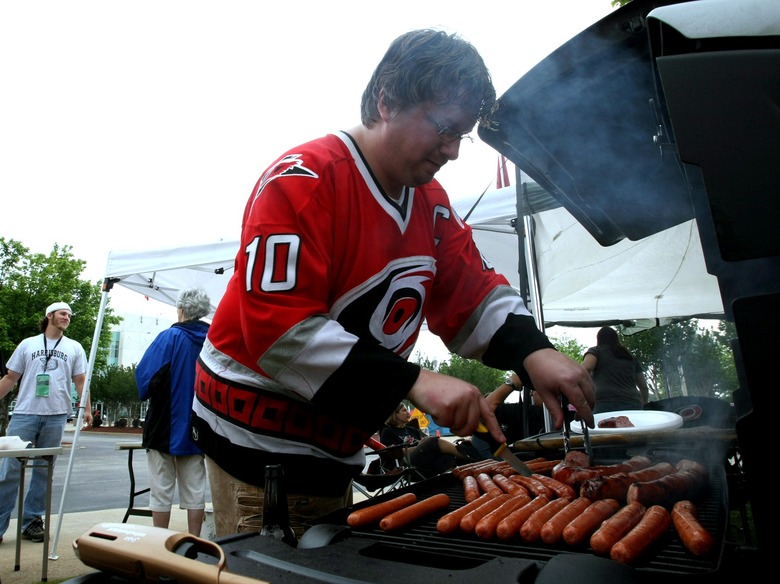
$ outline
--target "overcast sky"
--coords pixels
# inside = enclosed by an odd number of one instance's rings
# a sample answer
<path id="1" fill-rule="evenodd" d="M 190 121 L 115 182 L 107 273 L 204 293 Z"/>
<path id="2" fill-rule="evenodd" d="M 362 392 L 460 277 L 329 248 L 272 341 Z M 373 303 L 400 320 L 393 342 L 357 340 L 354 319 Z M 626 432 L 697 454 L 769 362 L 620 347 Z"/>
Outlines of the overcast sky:
<path id="1" fill-rule="evenodd" d="M 49 254 L 54 244 L 72 246 L 75 257 L 88 261 L 83 277 L 100 282 L 110 250 L 139 250 L 238 237 L 243 206 L 260 173 L 284 150 L 315 137 L 359 124 L 359 100 L 371 73 L 392 40 L 409 29 L 434 27 L 461 34 L 478 48 L 491 71 L 499 95 L 557 47 L 613 10 L 609 0 L 505 0 L 490 2 L 447 0 L 398 0 L 389 4 L 360 0 L 299 0 L 295 2 L 171 0 L 97 1 L 0 2 L 0 72 L 3 82 L 0 100 L 0 236 L 20 241 L 33 252 Z M 478 140 L 473 144 L 463 142 L 460 159 L 447 165 L 437 176 L 455 201 L 494 186 L 498 153 Z M 158 313 L 159 307 L 144 307 L 140 298 L 128 299 L 119 287 L 110 297 L 113 308 Z"/>

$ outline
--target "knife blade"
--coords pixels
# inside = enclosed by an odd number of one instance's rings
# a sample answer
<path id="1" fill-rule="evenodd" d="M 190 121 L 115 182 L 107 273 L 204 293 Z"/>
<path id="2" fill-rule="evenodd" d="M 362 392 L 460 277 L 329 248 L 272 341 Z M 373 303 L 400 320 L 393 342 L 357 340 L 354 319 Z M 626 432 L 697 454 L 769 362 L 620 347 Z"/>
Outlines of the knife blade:
<path id="1" fill-rule="evenodd" d="M 523 476 L 529 477 L 533 474 L 532 470 L 513 453 L 509 450 L 506 442 L 502 443 L 497 442 L 490 434 L 486 426 L 481 421 L 477 429 L 476 434 L 490 445 L 490 448 L 493 453 L 494 457 L 500 458 L 507 462 L 516 471 Z"/>

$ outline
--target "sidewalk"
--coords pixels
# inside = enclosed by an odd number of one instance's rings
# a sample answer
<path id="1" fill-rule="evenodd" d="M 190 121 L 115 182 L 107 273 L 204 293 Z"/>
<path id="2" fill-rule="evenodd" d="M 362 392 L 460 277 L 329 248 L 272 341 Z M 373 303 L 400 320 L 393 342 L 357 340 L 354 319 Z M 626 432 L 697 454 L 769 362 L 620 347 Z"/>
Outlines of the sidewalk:
<path id="1" fill-rule="evenodd" d="M 52 549 L 59 518 L 58 514 L 52 514 L 51 519 L 52 532 L 49 551 L 47 582 L 61 581 L 97 571 L 82 563 L 76 556 L 73 549 L 73 542 L 99 523 L 120 523 L 125 514 L 126 508 L 116 509 L 77 513 L 69 513 L 64 516 L 58 537 L 56 550 Z M 22 539 L 19 571 L 14 570 L 16 559 L 16 519 L 12 518 L 8 529 L 0 546 L 0 584 L 35 584 L 41 582 L 43 553 L 43 544 Z M 180 531 L 187 531 L 186 511 L 173 506 L 169 529 Z M 144 525 L 152 525 L 150 517 L 131 517 L 129 522 Z M 202 536 L 207 537 L 207 526 L 204 525 Z M 57 560 L 51 559 L 51 554 L 56 551 Z"/>

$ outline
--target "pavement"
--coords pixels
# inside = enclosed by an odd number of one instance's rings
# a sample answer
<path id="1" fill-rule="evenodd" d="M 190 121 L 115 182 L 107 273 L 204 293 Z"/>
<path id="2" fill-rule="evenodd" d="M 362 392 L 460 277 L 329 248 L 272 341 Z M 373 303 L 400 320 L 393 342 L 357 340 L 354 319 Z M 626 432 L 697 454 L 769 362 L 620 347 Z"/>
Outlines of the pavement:
<path id="1" fill-rule="evenodd" d="M 56 550 L 53 545 L 56 534 L 52 533 L 49 548 L 49 552 L 47 582 L 51 583 L 69 579 L 97 571 L 82 563 L 74 554 L 73 543 L 79 538 L 100 523 L 118 523 L 122 521 L 126 508 L 77 513 L 68 513 L 63 517 L 56 543 Z M 44 544 L 22 539 L 19 567 L 16 571 L 16 519 L 13 517 L 0 545 L 0 584 L 36 584 L 42 581 L 42 568 Z M 173 507 L 169 529 L 179 531 L 187 531 L 186 511 Z M 151 517 L 139 517 L 132 517 L 128 522 L 148 526 L 152 525 Z M 57 530 L 59 519 L 58 514 L 51 514 L 52 532 Z M 207 537 L 208 526 L 204 525 L 202 536 Z"/>
<path id="2" fill-rule="evenodd" d="M 44 544 L 22 539 L 18 569 L 16 569 L 16 540 L 17 520 L 13 516 L 0 544 L 0 584 L 38 584 L 43 581 L 52 584 L 96 572 L 96 569 L 86 565 L 75 555 L 73 543 L 100 523 L 121 523 L 127 510 L 126 506 L 121 508 L 83 512 L 70 512 L 65 514 L 59 528 L 59 533 L 55 533 L 59 523 L 59 514 L 52 512 L 50 523 L 52 532 L 50 536 L 46 579 L 42 580 Z M 186 511 L 173 505 L 169 529 L 183 532 L 187 532 L 187 522 Z M 214 538 L 213 515 L 210 502 L 207 502 L 207 509 L 201 534 L 202 539 Z M 131 516 L 128 521 L 128 525 L 135 524 L 146 526 L 152 526 L 152 517 Z M 362 500 L 364 496 L 356 491 L 354 495 L 354 502 Z M 63 445 L 69 440 L 67 433 L 74 430 L 69 424 L 66 428 L 66 435 Z"/>

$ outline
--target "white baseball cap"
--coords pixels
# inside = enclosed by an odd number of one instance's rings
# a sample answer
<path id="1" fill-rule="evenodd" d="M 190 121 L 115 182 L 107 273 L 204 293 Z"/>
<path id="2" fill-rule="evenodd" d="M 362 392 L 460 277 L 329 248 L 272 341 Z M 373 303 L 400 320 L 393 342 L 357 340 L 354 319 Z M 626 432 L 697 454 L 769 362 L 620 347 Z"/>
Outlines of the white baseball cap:
<path id="1" fill-rule="evenodd" d="M 48 315 L 56 311 L 62 310 L 66 310 L 72 314 L 72 310 L 68 304 L 64 302 L 55 302 L 47 307 L 45 315 Z"/>

